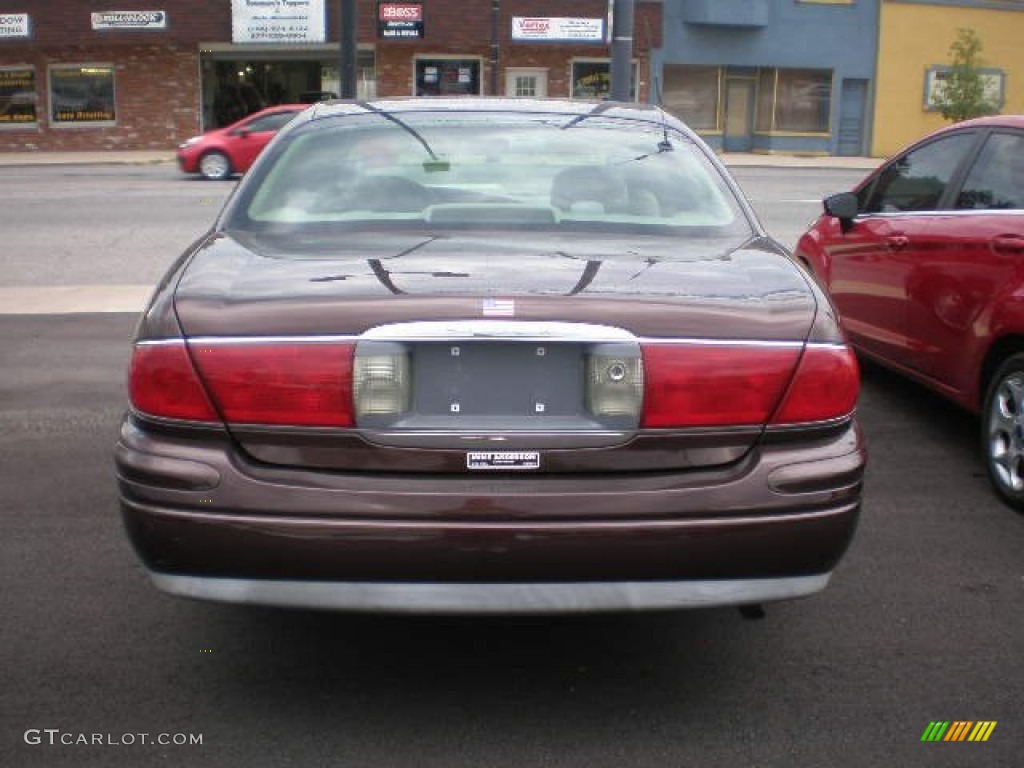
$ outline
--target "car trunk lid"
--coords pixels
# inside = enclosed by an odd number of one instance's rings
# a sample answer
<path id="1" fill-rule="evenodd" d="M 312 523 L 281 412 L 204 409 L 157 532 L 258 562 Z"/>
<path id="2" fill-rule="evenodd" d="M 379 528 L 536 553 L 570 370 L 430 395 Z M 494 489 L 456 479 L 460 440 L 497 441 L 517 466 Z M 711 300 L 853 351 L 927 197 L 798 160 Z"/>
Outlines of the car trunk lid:
<path id="1" fill-rule="evenodd" d="M 800 272 L 770 244 L 656 237 L 551 238 L 532 243 L 530 235 L 379 233 L 296 242 L 215 235 L 198 248 L 177 289 L 175 306 L 197 368 L 241 448 L 258 460 L 281 465 L 388 472 L 623 472 L 705 467 L 738 461 L 757 440 L 798 365 L 816 310 L 815 296 Z M 233 405 L 239 398 L 263 399 L 269 390 L 309 367 L 335 401 L 356 398 L 359 358 L 406 368 L 371 379 L 375 386 L 393 376 L 410 380 L 407 408 L 396 415 L 352 414 L 351 422 L 263 423 Z M 638 375 L 614 366 L 639 364 L 641 411 L 594 412 L 589 378 L 594 358 L 608 376 Z M 735 400 L 752 400 L 745 419 L 705 418 L 718 407 L 735 414 Z M 690 382 L 661 391 L 650 380 L 660 369 Z M 282 390 L 286 401 L 317 386 L 305 379 Z M 642 411 L 658 398 L 667 405 L 661 418 L 650 418 Z M 231 356 L 244 361 L 225 378 L 218 366 Z M 672 418 L 685 408 L 694 418 Z"/>

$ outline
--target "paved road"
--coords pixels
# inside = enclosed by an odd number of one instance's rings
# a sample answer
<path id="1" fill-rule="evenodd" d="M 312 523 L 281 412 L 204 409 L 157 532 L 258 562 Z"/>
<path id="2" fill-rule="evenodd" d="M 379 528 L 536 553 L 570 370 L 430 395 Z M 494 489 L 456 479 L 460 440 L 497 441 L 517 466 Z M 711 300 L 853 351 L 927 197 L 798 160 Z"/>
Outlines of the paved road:
<path id="1" fill-rule="evenodd" d="M 863 518 L 852 548 L 825 594 L 771 608 L 763 621 L 744 621 L 733 609 L 641 616 L 494 619 L 383 618 L 215 606 L 163 597 L 149 585 L 119 527 L 110 455 L 123 402 L 122 377 L 134 315 L 116 314 L 0 316 L 0 651 L 0 766 L 426 766 L 954 766 L 1019 767 L 1024 741 L 1024 519 L 993 500 L 976 453 L 974 419 L 875 367 L 866 368 L 861 412 L 871 451 Z M 207 185 L 155 177 L 142 185 L 164 183 L 170 192 L 147 203 L 157 220 L 186 222 L 198 229 Z M 921 744 L 921 733 L 935 719 L 998 721 L 987 744 Z M 747 189 L 774 201 L 801 199 L 786 180 L 758 171 Z M 202 745 L 143 745 L 141 734 L 195 737 Z M 170 247 L 141 206 L 137 214 L 162 251 Z M 59 745 L 95 735 L 112 744 Z M 103 237 L 104 225 L 97 222 L 85 237 Z M 113 279 L 123 284 L 135 275 L 112 270 Z M 111 185 L 135 184 L 116 175 Z"/>
<path id="2" fill-rule="evenodd" d="M 825 196 L 838 192 L 849 191 L 866 175 L 867 171 L 852 169 L 809 169 L 778 167 L 735 167 L 732 172 L 741 185 L 768 231 L 789 248 L 793 248 L 798 238 L 822 211 L 821 201 Z"/>
<path id="3" fill-rule="evenodd" d="M 234 183 L 204 183 L 181 175 L 172 166 L 49 166 L 45 167 L 0 167 L 0 220 L 4 241 L 0 254 L 0 281 L 4 285 L 75 285 L 154 284 L 167 264 L 210 225 Z"/>

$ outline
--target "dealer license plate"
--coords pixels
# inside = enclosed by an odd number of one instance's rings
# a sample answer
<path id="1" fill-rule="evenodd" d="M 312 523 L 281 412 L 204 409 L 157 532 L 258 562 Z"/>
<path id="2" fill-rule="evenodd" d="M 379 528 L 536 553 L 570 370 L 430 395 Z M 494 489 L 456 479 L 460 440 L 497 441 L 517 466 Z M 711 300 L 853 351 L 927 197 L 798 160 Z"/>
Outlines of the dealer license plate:
<path id="1" fill-rule="evenodd" d="M 467 468 L 471 470 L 529 470 L 540 469 L 540 452 L 467 452 Z"/>

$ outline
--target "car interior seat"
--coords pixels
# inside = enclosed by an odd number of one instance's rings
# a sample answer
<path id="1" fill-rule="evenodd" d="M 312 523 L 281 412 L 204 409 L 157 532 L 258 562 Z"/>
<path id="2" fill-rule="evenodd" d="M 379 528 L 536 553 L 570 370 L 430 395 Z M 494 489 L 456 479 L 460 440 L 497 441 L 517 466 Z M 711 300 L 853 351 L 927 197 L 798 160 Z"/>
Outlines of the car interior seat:
<path id="1" fill-rule="evenodd" d="M 433 197 L 429 189 L 414 181 L 400 176 L 381 175 L 379 176 L 368 176 L 358 182 L 352 191 L 351 204 L 352 209 L 378 212 L 420 212 L 434 202 Z"/>
<path id="2" fill-rule="evenodd" d="M 564 212 L 581 214 L 592 213 L 596 214 L 628 211 L 629 204 L 628 189 L 622 173 L 616 169 L 602 166 L 581 166 L 565 168 L 553 178 L 551 193 L 551 205 Z"/>

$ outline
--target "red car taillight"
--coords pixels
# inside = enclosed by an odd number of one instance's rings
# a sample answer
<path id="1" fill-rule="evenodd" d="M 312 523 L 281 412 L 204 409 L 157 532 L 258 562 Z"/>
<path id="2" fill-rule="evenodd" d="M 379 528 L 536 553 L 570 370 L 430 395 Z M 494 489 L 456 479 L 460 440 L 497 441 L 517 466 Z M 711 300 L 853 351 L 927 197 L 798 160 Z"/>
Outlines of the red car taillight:
<path id="1" fill-rule="evenodd" d="M 645 377 L 644 405 L 641 426 L 655 428 L 701 426 L 727 426 L 764 424 L 777 405 L 793 371 L 800 349 L 792 347 L 716 346 L 657 344 L 643 346 Z"/>
<path id="2" fill-rule="evenodd" d="M 129 367 L 128 388 L 131 403 L 137 411 L 153 416 L 165 418 L 207 422 L 215 422 L 219 420 L 196 374 L 183 340 L 135 345 Z"/>
<path id="3" fill-rule="evenodd" d="M 825 421 L 848 416 L 855 408 L 859 392 L 860 378 L 856 356 L 849 347 L 842 345 L 820 345 L 810 344 L 805 350 L 783 402 L 771 420 L 772 425 L 782 425 Z"/>
<path id="4" fill-rule="evenodd" d="M 201 377 L 224 419 L 230 423 L 332 427 L 346 427 L 354 424 L 352 406 L 352 363 L 354 343 L 210 343 L 190 342 L 190 349 Z"/>
<path id="5" fill-rule="evenodd" d="M 165 342 L 157 344 L 140 344 L 135 348 L 130 371 L 130 396 L 134 407 L 141 412 L 158 417 L 199 421 L 219 421 L 217 413 L 230 423 L 339 427 L 353 425 L 352 392 L 352 361 L 354 345 L 346 343 L 190 343 L 187 350 L 184 342 Z"/>
<path id="6" fill-rule="evenodd" d="M 771 424 L 780 425 L 825 421 L 848 415 L 855 405 L 859 384 L 859 377 L 854 354 L 841 345 L 810 345 L 802 350 L 797 346 L 650 344 L 643 346 L 644 374 L 644 400 L 641 427 L 658 428 L 743 426 Z"/>
<path id="7" fill-rule="evenodd" d="M 240 424 L 327 427 L 355 426 L 357 404 L 362 415 L 398 413 L 408 407 L 409 392 L 408 359 L 395 353 L 355 356 L 355 344 L 347 342 L 195 342 L 173 341 L 137 344 L 130 367 L 129 390 L 133 407 L 143 413 L 163 418 Z M 615 405 L 615 414 L 640 411 L 640 428 L 663 428 L 792 425 L 828 421 L 847 416 L 854 410 L 859 390 L 859 373 L 854 353 L 842 344 L 779 345 L 666 343 L 642 345 L 642 364 L 599 356 L 588 359 L 597 373 L 588 379 L 587 407 L 603 414 Z"/>

